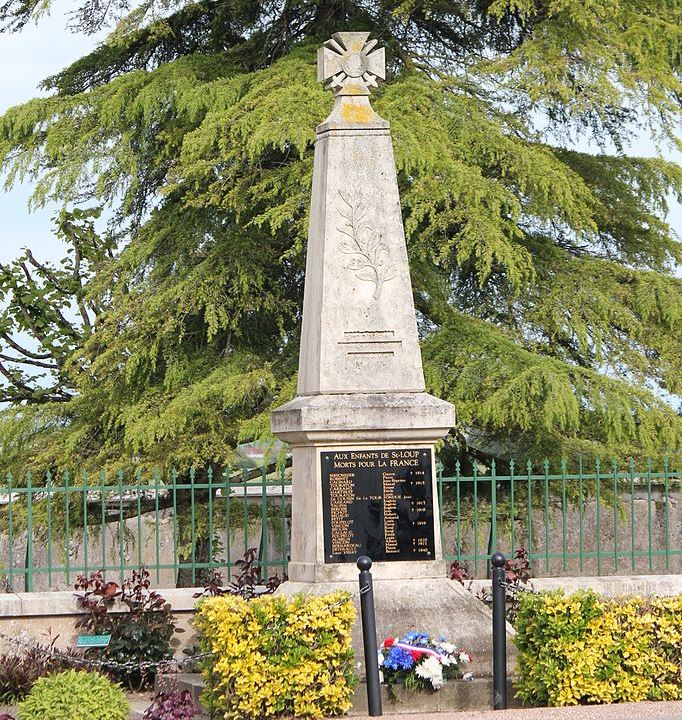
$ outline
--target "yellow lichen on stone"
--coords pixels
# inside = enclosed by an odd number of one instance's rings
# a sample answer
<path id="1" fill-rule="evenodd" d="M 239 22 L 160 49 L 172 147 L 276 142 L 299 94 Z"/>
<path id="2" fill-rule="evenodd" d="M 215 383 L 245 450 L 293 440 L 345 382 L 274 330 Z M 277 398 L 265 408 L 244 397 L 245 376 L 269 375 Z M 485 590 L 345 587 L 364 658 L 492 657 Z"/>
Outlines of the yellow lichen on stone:
<path id="1" fill-rule="evenodd" d="M 376 115 L 369 105 L 359 105 L 352 103 L 344 103 L 341 110 L 341 114 L 344 120 L 350 123 L 361 124 L 368 124 L 376 118 Z"/>

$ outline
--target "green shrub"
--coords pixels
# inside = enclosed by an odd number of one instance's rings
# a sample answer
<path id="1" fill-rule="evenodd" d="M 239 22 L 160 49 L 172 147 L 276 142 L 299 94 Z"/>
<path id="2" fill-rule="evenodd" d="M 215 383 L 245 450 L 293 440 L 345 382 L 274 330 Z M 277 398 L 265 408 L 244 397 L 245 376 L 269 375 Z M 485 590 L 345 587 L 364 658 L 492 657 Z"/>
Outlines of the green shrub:
<path id="1" fill-rule="evenodd" d="M 269 596 L 247 601 L 242 598 L 228 595 L 203 600 L 198 604 L 195 625 L 199 631 L 202 650 L 213 654 L 202 667 L 207 688 L 202 699 L 221 716 L 251 719 L 271 718 L 276 716 L 315 717 L 339 715 L 350 709 L 352 691 L 356 681 L 353 669 L 353 653 L 349 637 L 356 613 L 347 593 L 339 592 L 325 596 L 286 598 L 282 596 Z"/>
<path id="2" fill-rule="evenodd" d="M 568 596 L 557 590 L 551 593 L 522 594 L 516 626 L 517 633 L 515 641 L 519 651 L 517 693 L 524 701 L 539 705 L 564 705 L 682 699 L 682 595 L 672 598 L 605 600 L 592 592 L 584 591 Z"/>
<path id="3" fill-rule="evenodd" d="M 70 670 L 39 679 L 34 685 L 27 697 L 19 706 L 19 720 L 128 720 L 130 708 L 122 689 L 100 674 L 83 671 Z"/>
<path id="4" fill-rule="evenodd" d="M 102 571 L 91 574 L 89 578 L 80 574 L 75 585 L 78 601 L 84 614 L 76 624 L 77 628 L 94 635 L 111 634 L 111 639 L 107 647 L 85 650 L 85 657 L 115 663 L 123 667 L 108 666 L 107 672 L 113 679 L 127 684 L 131 690 L 138 690 L 153 684 L 157 666 L 140 669 L 142 663 L 157 663 L 173 656 L 171 640 L 175 632 L 181 632 L 176 626 L 171 607 L 158 592 L 151 589 L 150 574 L 143 565 L 139 571 L 134 571 L 120 588 L 113 582 L 106 582 Z M 114 613 L 109 611 L 116 597 L 128 608 L 128 612 Z M 139 664 L 137 668 L 126 668 L 125 664 L 132 662 Z"/>

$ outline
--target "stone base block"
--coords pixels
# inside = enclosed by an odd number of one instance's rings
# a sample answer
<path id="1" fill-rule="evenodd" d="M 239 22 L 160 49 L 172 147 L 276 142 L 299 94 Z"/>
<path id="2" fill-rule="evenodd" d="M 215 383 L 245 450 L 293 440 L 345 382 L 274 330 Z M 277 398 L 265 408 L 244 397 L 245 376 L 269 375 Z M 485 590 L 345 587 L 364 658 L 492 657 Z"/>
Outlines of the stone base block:
<path id="1" fill-rule="evenodd" d="M 407 579 L 440 579 L 447 576 L 447 563 L 441 559 L 432 561 L 405 561 L 375 562 L 372 566 L 372 575 L 375 582 L 381 580 L 391 580 L 402 582 Z M 294 584 L 323 583 L 336 583 L 340 582 L 357 583 L 358 571 L 355 563 L 336 563 L 320 564 L 296 562 L 292 561 L 288 565 L 288 575 Z"/>
<path id="2" fill-rule="evenodd" d="M 381 685 L 382 705 L 383 715 L 399 715 L 432 714 L 450 712 L 482 711 L 492 709 L 493 699 L 493 686 L 491 677 L 480 677 L 470 681 L 456 680 L 448 680 L 439 691 L 425 690 L 411 691 L 402 686 L 396 686 L 391 690 L 385 685 Z M 365 717 L 368 715 L 367 688 L 365 683 L 361 681 L 355 689 L 352 708 L 348 715 Z M 507 684 L 508 708 L 522 707 L 522 703 L 515 698 L 512 680 L 510 677 Z"/>
<path id="3" fill-rule="evenodd" d="M 483 603 L 457 583 L 446 578 L 407 579 L 389 580 L 374 579 L 374 599 L 378 639 L 379 644 L 388 636 L 400 636 L 409 631 L 422 631 L 436 637 L 443 636 L 473 656 L 472 670 L 476 676 L 490 676 L 492 672 L 492 616 L 490 611 Z M 352 642 L 356 657 L 358 675 L 364 678 L 364 661 L 358 590 L 358 582 L 330 582 L 306 583 L 289 581 L 284 583 L 278 588 L 277 593 L 292 596 L 300 592 L 320 595 L 339 590 L 346 590 L 354 595 L 353 599 L 358 615 L 353 631 Z M 512 641 L 514 633 L 512 626 L 507 625 L 507 641 L 508 673 L 513 674 L 515 667 L 515 648 Z"/>

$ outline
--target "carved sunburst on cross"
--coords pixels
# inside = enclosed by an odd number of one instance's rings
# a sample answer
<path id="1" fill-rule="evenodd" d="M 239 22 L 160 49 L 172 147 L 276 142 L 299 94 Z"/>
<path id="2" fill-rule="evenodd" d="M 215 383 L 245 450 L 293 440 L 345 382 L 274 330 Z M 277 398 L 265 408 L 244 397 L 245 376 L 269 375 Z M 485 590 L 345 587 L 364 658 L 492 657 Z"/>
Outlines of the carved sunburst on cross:
<path id="1" fill-rule="evenodd" d="M 372 40 L 368 42 L 369 32 L 338 32 L 318 50 L 318 81 L 326 83 L 326 87 L 334 92 L 334 96 L 357 95 L 370 95 L 370 87 L 377 87 L 379 81 L 385 80 L 385 48 L 374 49 L 378 41 Z"/>

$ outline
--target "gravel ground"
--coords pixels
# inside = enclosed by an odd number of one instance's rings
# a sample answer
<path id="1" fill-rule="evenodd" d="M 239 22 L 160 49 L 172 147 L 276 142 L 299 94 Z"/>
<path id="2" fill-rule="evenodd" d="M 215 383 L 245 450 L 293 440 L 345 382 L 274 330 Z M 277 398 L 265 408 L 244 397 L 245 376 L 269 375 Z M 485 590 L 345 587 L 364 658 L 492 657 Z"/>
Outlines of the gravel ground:
<path id="1" fill-rule="evenodd" d="M 659 718 L 663 720 L 682 720 L 682 701 L 676 702 L 651 702 L 627 704 L 580 706 L 576 707 L 554 708 L 520 709 L 503 711 L 461 712 L 430 714 L 408 714 L 391 716 L 398 720 L 425 720 L 431 716 L 440 720 L 630 720 L 638 720 L 642 718 Z M 358 717 L 353 720 L 371 720 L 367 717 Z"/>

